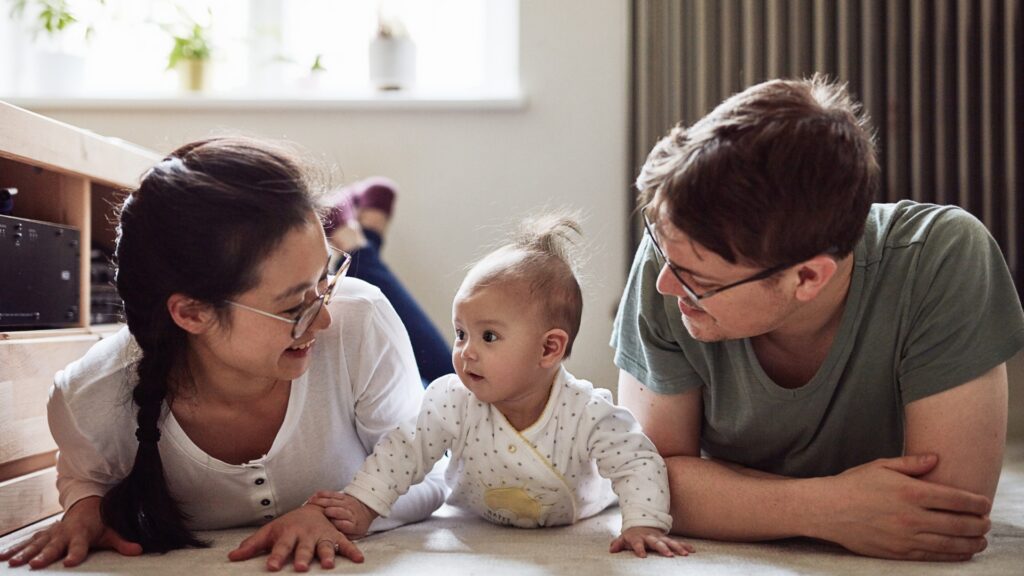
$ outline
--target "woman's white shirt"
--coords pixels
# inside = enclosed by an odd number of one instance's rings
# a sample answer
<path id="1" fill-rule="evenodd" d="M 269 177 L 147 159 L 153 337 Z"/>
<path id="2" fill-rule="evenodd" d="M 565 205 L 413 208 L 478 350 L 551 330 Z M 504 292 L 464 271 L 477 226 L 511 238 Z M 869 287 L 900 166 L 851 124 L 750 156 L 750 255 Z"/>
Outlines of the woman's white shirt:
<path id="1" fill-rule="evenodd" d="M 264 457 L 239 465 L 229 464 L 208 455 L 190 440 L 166 406 L 160 422 L 160 453 L 169 489 L 189 519 L 189 527 L 200 530 L 264 523 L 298 507 L 316 490 L 340 490 L 353 478 L 379 438 L 403 422 L 416 419 L 423 392 L 408 336 L 395 311 L 376 287 L 348 277 L 329 307 L 335 322 L 318 334 L 307 373 L 292 382 L 287 412 L 271 448 Z M 130 471 L 138 445 L 136 438 L 136 407 L 131 400 L 138 349 L 127 328 L 98 343 L 82 358 L 57 373 L 48 406 L 49 426 L 59 448 L 57 465 L 60 502 L 65 509 L 86 496 L 101 495 Z M 377 518 L 370 530 L 379 531 L 426 518 L 444 502 L 446 488 L 439 468 L 401 498 L 388 518 Z"/>

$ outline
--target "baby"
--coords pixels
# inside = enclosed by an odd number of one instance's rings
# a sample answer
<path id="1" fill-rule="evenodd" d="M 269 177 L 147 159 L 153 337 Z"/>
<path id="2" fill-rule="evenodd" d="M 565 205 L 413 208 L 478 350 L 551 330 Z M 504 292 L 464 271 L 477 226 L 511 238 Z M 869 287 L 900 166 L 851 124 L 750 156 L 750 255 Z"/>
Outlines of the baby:
<path id="1" fill-rule="evenodd" d="M 427 389 L 417 421 L 398 428 L 382 438 L 344 493 L 318 492 L 309 502 L 322 506 L 340 531 L 354 537 L 363 536 L 376 515 L 387 516 L 396 499 L 424 477 L 448 449 L 452 454 L 445 478 L 452 490 L 448 503 L 472 510 L 493 523 L 528 528 L 570 524 L 601 512 L 618 498 L 622 514 L 622 532 L 610 545 L 611 553 L 629 549 L 642 558 L 649 548 L 665 556 L 688 555 L 694 548 L 667 536 L 671 523 L 666 469 L 663 461 L 630 412 L 613 404 L 610 393 L 574 376 L 563 367 L 579 329 L 582 311 L 582 295 L 568 251 L 573 236 L 580 233 L 575 220 L 551 217 L 531 221 L 514 241 L 492 252 L 472 267 L 455 296 L 453 311 L 455 338 L 452 357 L 457 374 L 438 378 Z"/>

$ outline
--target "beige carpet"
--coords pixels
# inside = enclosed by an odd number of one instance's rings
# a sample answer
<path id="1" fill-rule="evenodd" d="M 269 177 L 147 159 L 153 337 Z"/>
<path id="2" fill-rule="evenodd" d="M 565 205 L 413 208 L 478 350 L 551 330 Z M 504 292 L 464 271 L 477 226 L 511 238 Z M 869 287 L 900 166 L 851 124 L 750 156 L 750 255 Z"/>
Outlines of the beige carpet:
<path id="1" fill-rule="evenodd" d="M 341 574 L 362 573 L 427 576 L 580 574 L 584 576 L 642 574 L 646 576 L 689 574 L 716 575 L 771 574 L 775 575 L 844 574 L 1013 575 L 1024 575 L 1024 445 L 1009 449 L 993 512 L 989 548 L 970 562 L 957 564 L 894 562 L 857 557 L 837 547 L 804 540 L 765 544 L 738 544 L 693 540 L 698 552 L 688 558 L 636 558 L 631 554 L 608 554 L 607 546 L 620 525 L 617 508 L 571 527 L 537 530 L 520 530 L 495 526 L 446 506 L 427 521 L 371 537 L 359 542 L 367 561 L 360 566 L 341 561 L 333 572 Z M 212 549 L 179 551 L 164 555 L 125 559 L 107 551 L 94 554 L 84 565 L 70 571 L 57 566 L 36 573 L 177 575 L 182 574 L 245 574 L 264 571 L 264 558 L 241 563 L 228 563 L 225 555 L 252 530 L 231 530 L 204 534 L 214 542 Z M 10 542 L 14 534 L 0 540 L 0 545 Z M 0 571 L 16 572 L 3 564 Z M 317 566 L 310 572 L 324 572 Z"/>

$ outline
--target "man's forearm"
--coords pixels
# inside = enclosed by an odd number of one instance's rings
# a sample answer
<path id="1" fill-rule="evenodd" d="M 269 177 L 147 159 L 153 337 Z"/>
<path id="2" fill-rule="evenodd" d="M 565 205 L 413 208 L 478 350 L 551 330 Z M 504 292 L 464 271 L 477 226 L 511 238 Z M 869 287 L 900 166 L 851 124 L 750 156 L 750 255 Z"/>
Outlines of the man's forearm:
<path id="1" fill-rule="evenodd" d="M 712 460 L 686 456 L 666 457 L 672 501 L 673 532 L 686 536 L 737 541 L 759 541 L 801 536 L 812 536 L 815 505 L 821 479 L 795 479 L 767 474 Z"/>

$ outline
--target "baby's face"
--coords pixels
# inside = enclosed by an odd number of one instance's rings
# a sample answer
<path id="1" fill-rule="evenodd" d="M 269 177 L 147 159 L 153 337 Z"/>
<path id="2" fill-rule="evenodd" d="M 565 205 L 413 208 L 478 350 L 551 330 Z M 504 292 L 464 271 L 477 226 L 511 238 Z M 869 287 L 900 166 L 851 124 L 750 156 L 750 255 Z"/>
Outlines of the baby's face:
<path id="1" fill-rule="evenodd" d="M 456 296 L 453 306 L 453 322 L 455 333 L 453 348 L 453 365 L 462 382 L 480 401 L 492 404 L 507 414 L 503 406 L 520 406 L 523 402 L 534 402 L 540 392 L 545 402 L 550 381 L 545 381 L 544 370 L 541 366 L 546 328 L 542 324 L 538 304 L 531 302 L 528 288 L 520 283 L 503 283 L 487 286 L 478 286 L 464 283 Z"/>

